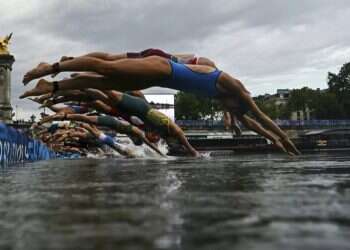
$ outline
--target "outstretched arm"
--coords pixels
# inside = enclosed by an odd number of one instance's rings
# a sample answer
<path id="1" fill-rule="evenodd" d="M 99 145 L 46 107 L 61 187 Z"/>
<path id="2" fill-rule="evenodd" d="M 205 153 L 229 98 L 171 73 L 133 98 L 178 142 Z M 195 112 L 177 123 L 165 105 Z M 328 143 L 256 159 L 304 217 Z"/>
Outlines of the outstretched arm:
<path id="1" fill-rule="evenodd" d="M 280 129 L 276 123 L 269 118 L 266 114 L 262 112 L 249 95 L 245 93 L 241 93 L 241 97 L 244 101 L 250 108 L 254 115 L 264 127 L 271 131 L 280 138 L 280 140 L 283 145 L 287 150 L 289 152 L 294 152 L 292 153 L 299 156 L 300 152 L 293 143 L 284 132 Z"/>
<path id="2" fill-rule="evenodd" d="M 82 126 L 102 142 L 110 147 L 115 150 L 122 155 L 129 157 L 135 157 L 135 156 L 130 150 L 124 149 L 114 143 L 112 138 L 106 135 L 98 129 L 97 128 L 96 126 L 82 123 Z M 102 137 L 100 136 L 103 135 Z"/>
<path id="3" fill-rule="evenodd" d="M 236 135 L 237 136 L 241 136 L 242 132 L 240 127 L 239 126 L 237 122 L 237 118 L 235 114 L 233 113 L 227 112 L 229 111 L 224 111 L 224 117 L 223 117 L 225 129 L 228 130 L 230 129 L 232 131 L 232 135 L 233 135 L 233 131 Z"/>
<path id="4" fill-rule="evenodd" d="M 132 130 L 132 135 L 137 136 L 139 138 L 147 145 L 160 155 L 163 156 L 164 156 L 162 152 L 152 143 L 149 141 L 141 130 L 134 126 L 132 126 L 131 132 Z"/>
<path id="5" fill-rule="evenodd" d="M 287 150 L 280 141 L 277 136 L 273 135 L 272 133 L 265 129 L 257 122 L 253 119 L 246 115 L 242 115 L 244 116 L 238 116 L 238 118 L 242 123 L 245 126 L 249 129 L 270 140 L 275 146 L 283 151 L 283 152 L 288 153 L 288 154 L 293 156 L 295 154 L 292 152 Z"/>
<path id="6" fill-rule="evenodd" d="M 225 111 L 224 112 L 223 120 L 225 129 L 228 130 L 231 128 L 231 116 L 229 112 Z"/>
<path id="7" fill-rule="evenodd" d="M 175 136 L 188 151 L 191 155 L 195 157 L 199 157 L 200 155 L 191 145 L 188 141 L 184 133 L 180 127 L 173 122 L 172 121 L 169 125 L 169 129 L 171 133 L 171 135 Z"/>

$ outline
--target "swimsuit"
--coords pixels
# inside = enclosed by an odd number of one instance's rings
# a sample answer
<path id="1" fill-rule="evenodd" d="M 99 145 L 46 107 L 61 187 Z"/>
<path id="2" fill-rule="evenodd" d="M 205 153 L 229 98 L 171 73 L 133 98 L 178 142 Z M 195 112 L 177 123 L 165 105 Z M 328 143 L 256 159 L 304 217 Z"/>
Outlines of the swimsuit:
<path id="1" fill-rule="evenodd" d="M 142 119 L 146 116 L 147 112 L 152 108 L 150 104 L 149 104 L 144 100 L 138 97 L 132 96 L 127 94 L 123 94 L 122 99 L 119 103 L 116 104 L 116 106 L 121 112 L 129 115 L 130 116 L 136 116 Z"/>
<path id="2" fill-rule="evenodd" d="M 134 116 L 138 117 L 145 122 L 145 124 L 158 131 L 164 134 L 169 132 L 169 125 L 171 122 L 169 118 L 165 115 L 158 111 L 152 108 L 150 104 L 149 104 L 143 99 L 126 94 L 123 94 L 122 99 L 116 106 L 119 110 L 130 115 L 130 116 Z"/>
<path id="3" fill-rule="evenodd" d="M 143 58 L 153 56 L 157 56 L 173 60 L 177 62 L 178 60 L 176 57 L 163 51 L 159 49 L 155 49 L 149 48 L 151 49 L 147 49 L 140 52 L 127 52 L 127 57 L 130 58 Z"/>
<path id="4" fill-rule="evenodd" d="M 191 69 L 187 66 L 183 64 L 176 63 L 170 60 L 169 61 L 170 65 L 172 69 L 171 75 L 168 79 L 164 80 L 157 85 L 163 87 L 169 88 L 191 93 L 197 95 L 208 97 L 216 97 L 220 94 L 216 86 L 218 78 L 222 72 L 218 70 L 208 73 L 202 73 L 196 72 Z"/>
<path id="5" fill-rule="evenodd" d="M 169 127 L 171 123 L 171 119 L 162 113 L 154 109 L 150 109 L 145 118 L 146 123 L 152 128 L 156 130 L 163 136 L 167 136 L 169 133 Z"/>
<path id="6" fill-rule="evenodd" d="M 103 133 L 101 133 L 98 138 L 100 142 L 109 146 L 113 148 L 115 147 L 115 145 L 114 141 L 112 137 L 107 135 Z"/>
<path id="7" fill-rule="evenodd" d="M 118 132 L 124 134 L 129 134 L 132 132 L 132 128 L 133 126 L 129 124 L 130 125 L 127 125 L 121 121 L 111 116 L 106 115 L 104 116 L 98 116 L 97 119 L 97 124 L 102 126 L 109 127 L 114 129 Z"/>
<path id="8" fill-rule="evenodd" d="M 102 147 L 103 144 L 94 137 L 93 135 L 89 134 L 84 138 L 80 137 L 79 137 L 78 141 L 81 146 L 82 147 L 86 148 L 95 147 Z"/>
<path id="9" fill-rule="evenodd" d="M 88 112 L 88 108 L 84 106 L 74 105 L 72 105 L 68 104 L 70 105 L 66 105 L 74 111 L 74 113 L 79 114 L 83 114 Z"/>
<path id="10" fill-rule="evenodd" d="M 57 123 L 53 124 L 46 130 L 50 133 L 53 134 L 59 129 L 59 124 Z"/>
<path id="11" fill-rule="evenodd" d="M 151 56 L 157 56 L 171 60 L 174 62 L 185 64 L 194 64 L 194 65 L 198 63 L 198 59 L 199 58 L 195 57 L 188 59 L 177 58 L 177 57 L 167 53 L 159 49 L 155 49 L 151 48 L 140 52 L 127 52 L 127 58 L 143 58 Z"/>

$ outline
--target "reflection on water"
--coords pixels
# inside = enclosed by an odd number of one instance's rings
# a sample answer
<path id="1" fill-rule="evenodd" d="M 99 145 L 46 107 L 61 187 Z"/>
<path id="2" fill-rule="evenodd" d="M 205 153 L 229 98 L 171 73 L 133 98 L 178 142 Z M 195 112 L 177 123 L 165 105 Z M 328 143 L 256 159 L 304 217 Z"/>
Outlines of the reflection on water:
<path id="1" fill-rule="evenodd" d="M 184 249 L 347 249 L 350 243 L 350 155 L 343 153 L 333 154 L 304 155 L 299 158 L 292 159 L 282 155 L 242 155 L 196 160 L 186 158 L 159 161 L 151 160 L 90 159 L 49 161 L 9 167 L 0 169 L 0 249 Z"/>

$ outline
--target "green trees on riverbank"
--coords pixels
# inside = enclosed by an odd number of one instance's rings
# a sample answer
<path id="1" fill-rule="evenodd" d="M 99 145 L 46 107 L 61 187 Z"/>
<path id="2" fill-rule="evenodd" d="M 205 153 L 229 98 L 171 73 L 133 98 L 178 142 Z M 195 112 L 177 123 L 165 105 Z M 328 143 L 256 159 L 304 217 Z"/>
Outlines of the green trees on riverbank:
<path id="1" fill-rule="evenodd" d="M 319 89 L 315 90 L 305 87 L 301 89 L 295 89 L 291 91 L 283 115 L 285 117 L 289 117 L 293 111 L 301 110 L 304 111 L 308 107 L 311 111 L 311 117 L 314 119 L 350 119 L 350 63 L 346 63 L 341 68 L 338 74 L 328 72 L 328 88 L 323 90 Z"/>
<path id="2" fill-rule="evenodd" d="M 305 112 L 309 109 L 312 119 L 350 119 L 350 62 L 342 66 L 338 74 L 328 72 L 328 88 L 323 90 L 317 89 L 316 90 L 306 87 L 290 90 L 288 99 L 282 103 L 278 101 L 278 95 L 258 96 L 254 98 L 259 107 L 273 119 L 290 119 L 293 112 L 300 111 Z M 207 119 L 214 119 L 222 115 L 220 104 L 216 101 L 205 98 L 199 98 L 194 95 L 182 92 L 179 92 L 175 97 L 175 115 L 176 119 L 188 119 L 192 120 Z"/>
<path id="3" fill-rule="evenodd" d="M 329 72 L 328 75 L 328 84 L 329 88 L 328 89 L 329 93 L 331 93 L 335 95 L 337 102 L 341 109 L 343 119 L 344 118 L 350 119 L 350 61 L 342 66 L 338 74 L 336 74 Z"/>
<path id="4" fill-rule="evenodd" d="M 212 99 L 195 96 L 195 95 L 179 91 L 175 97 L 175 118 L 178 120 L 191 120 L 212 119 L 216 119 L 221 113 L 222 109 L 217 101 Z"/>

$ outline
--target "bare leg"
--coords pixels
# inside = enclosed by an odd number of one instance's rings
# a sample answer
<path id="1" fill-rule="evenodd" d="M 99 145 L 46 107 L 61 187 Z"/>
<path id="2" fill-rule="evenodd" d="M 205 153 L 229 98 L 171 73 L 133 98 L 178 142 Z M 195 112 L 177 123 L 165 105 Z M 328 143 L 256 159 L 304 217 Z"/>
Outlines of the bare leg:
<path id="1" fill-rule="evenodd" d="M 89 97 L 84 95 L 84 92 L 80 92 L 83 93 L 79 96 L 77 95 L 73 95 L 67 94 L 69 95 L 63 94 L 62 95 L 64 95 L 53 99 L 48 99 L 44 101 L 42 106 L 40 107 L 48 107 L 53 105 L 56 104 L 67 102 L 69 101 L 82 102 L 87 103 L 85 102 L 90 102 L 91 100 Z M 61 94 L 61 90 L 60 92 L 60 96 Z M 66 92 L 64 91 L 62 91 L 62 92 Z"/>
<path id="2" fill-rule="evenodd" d="M 62 108 L 55 106 L 52 106 L 48 107 L 49 109 L 56 113 L 65 113 L 63 112 L 64 108 Z"/>
<path id="3" fill-rule="evenodd" d="M 207 58 L 203 57 L 199 57 L 197 61 L 198 66 L 199 65 L 203 65 L 210 66 L 214 68 L 217 68 L 214 62 Z"/>
<path id="4" fill-rule="evenodd" d="M 79 121 L 91 124 L 97 124 L 97 116 L 91 116 L 76 114 L 70 114 L 66 116 L 67 121 L 68 120 Z"/>
<path id="5" fill-rule="evenodd" d="M 118 54 L 112 54 L 101 52 L 94 52 L 81 56 L 84 57 L 91 57 L 100 59 L 108 61 L 113 61 L 122 59 L 126 59 L 127 58 L 127 54 L 126 53 Z"/>
<path id="6" fill-rule="evenodd" d="M 101 75 L 116 78 L 120 81 L 130 83 L 144 82 L 148 83 L 148 87 L 152 86 L 152 81 L 157 81 L 167 78 L 171 73 L 171 68 L 167 60 L 156 56 L 152 56 L 144 59 L 124 59 L 111 62 L 89 57 L 80 57 L 59 63 L 59 68 L 61 72 L 66 71 L 89 72 L 95 72 Z M 23 81 L 24 85 L 33 80 L 56 72 L 52 65 L 45 63 L 41 63 L 34 69 L 25 74 Z"/>
<path id="7" fill-rule="evenodd" d="M 112 80 L 108 78 L 102 77 L 78 76 L 80 77 L 76 77 L 59 81 L 57 81 L 58 89 L 59 89 L 57 93 L 54 93 L 59 95 L 62 90 L 63 94 L 66 90 L 79 90 L 87 88 L 102 89 L 106 90 L 107 89 L 119 88 L 122 91 L 124 91 L 123 87 L 126 88 L 126 84 L 116 84 L 117 82 L 116 80 Z M 44 79 L 40 79 L 37 84 L 33 89 L 27 91 L 22 95 L 20 97 L 21 99 L 26 97 L 33 96 L 37 96 L 53 92 L 54 88 L 53 83 L 48 81 Z M 126 90 L 130 90 L 129 86 Z"/>
<path id="8" fill-rule="evenodd" d="M 112 54 L 101 52 L 93 52 L 79 57 L 90 57 L 99 59 L 107 61 L 112 61 L 129 58 L 127 57 L 127 53 L 119 54 Z M 74 59 L 74 57 L 64 56 L 62 56 L 60 60 L 60 62 L 62 62 Z M 50 76 L 54 77 L 59 73 L 55 73 Z"/>
<path id="9" fill-rule="evenodd" d="M 107 61 L 113 61 L 117 60 L 124 59 L 128 58 L 126 53 L 122 54 L 110 54 L 102 52 L 94 52 L 90 53 L 79 57 L 90 57 L 99 59 Z M 62 62 L 74 59 L 74 57 L 64 56 L 62 56 L 60 60 L 60 62 Z M 54 77 L 59 73 L 55 73 L 50 76 Z"/>
<path id="10" fill-rule="evenodd" d="M 116 60 L 125 59 L 127 58 L 127 54 L 126 53 L 120 54 L 111 54 L 103 52 L 94 52 L 78 57 L 90 57 L 104 60 L 108 61 L 112 61 Z M 60 60 L 60 62 L 62 62 L 74 59 L 74 57 L 64 56 L 62 56 Z"/>
<path id="11" fill-rule="evenodd" d="M 112 100 L 114 102 L 119 103 L 122 99 L 122 97 L 123 93 L 117 91 L 111 90 L 109 91 L 104 91 L 104 93 L 106 93 L 110 100 Z"/>

